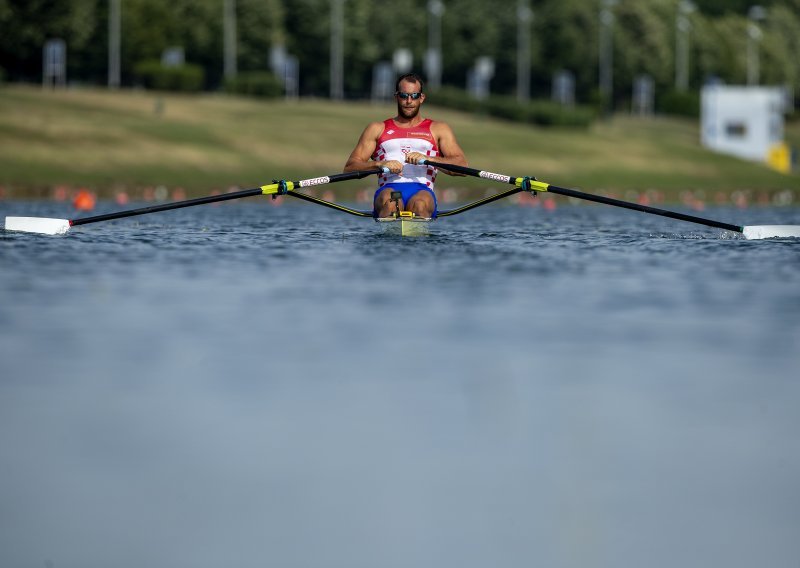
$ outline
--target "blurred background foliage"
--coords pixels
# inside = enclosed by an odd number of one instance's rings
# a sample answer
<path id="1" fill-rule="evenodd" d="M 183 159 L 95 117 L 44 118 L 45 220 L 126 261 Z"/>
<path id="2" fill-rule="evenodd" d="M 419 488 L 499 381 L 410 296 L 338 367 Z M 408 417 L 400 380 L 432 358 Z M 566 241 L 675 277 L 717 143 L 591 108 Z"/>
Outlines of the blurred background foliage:
<path id="1" fill-rule="evenodd" d="M 105 85 L 108 73 L 109 0 L 0 0 L 0 78 L 12 82 L 41 82 L 43 43 L 50 38 L 64 38 L 68 47 L 68 78 L 71 83 Z M 122 0 L 122 86 L 147 86 L 137 68 L 158 59 L 168 47 L 183 46 L 187 63 L 203 69 L 199 89 L 216 90 L 223 88 L 223 0 Z M 269 71 L 269 51 L 279 44 L 299 59 L 301 96 L 328 96 L 332 0 L 237 0 L 237 62 L 240 73 Z M 553 74 L 561 69 L 575 73 L 577 102 L 592 103 L 597 99 L 600 0 L 534 0 L 529 4 L 534 13 L 531 35 L 531 95 L 549 99 Z M 415 70 L 421 70 L 428 37 L 427 1 L 344 0 L 345 97 L 354 98 L 369 97 L 374 63 L 391 60 L 395 49 L 411 49 Z M 442 21 L 443 85 L 464 89 L 467 72 L 478 56 L 493 56 L 497 69 L 490 85 L 494 95 L 514 95 L 516 87 L 517 23 L 516 2 L 499 5 L 478 0 L 447 0 Z M 646 73 L 654 79 L 659 100 L 670 100 L 675 80 L 676 20 L 679 0 L 620 0 L 614 7 L 614 103 L 619 107 L 629 100 L 634 77 Z M 749 0 L 695 0 L 696 10 L 690 14 L 690 89 L 695 92 L 711 78 L 734 84 L 745 84 Z M 797 92 L 800 85 L 800 0 L 762 0 L 767 18 L 759 23 L 763 36 L 760 47 L 761 84 L 788 85 Z"/>

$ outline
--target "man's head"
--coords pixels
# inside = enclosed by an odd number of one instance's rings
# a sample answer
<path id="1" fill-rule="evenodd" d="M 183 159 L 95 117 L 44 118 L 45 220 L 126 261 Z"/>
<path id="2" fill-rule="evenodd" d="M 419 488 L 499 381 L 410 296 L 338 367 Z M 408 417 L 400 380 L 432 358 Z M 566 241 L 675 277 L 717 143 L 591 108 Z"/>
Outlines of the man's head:
<path id="1" fill-rule="evenodd" d="M 425 96 L 423 92 L 423 81 L 419 76 L 413 73 L 409 73 L 399 77 L 396 83 L 396 88 L 395 95 L 398 107 L 398 115 L 408 119 L 412 119 L 418 115 L 421 104 L 425 101 Z"/>
<path id="2" fill-rule="evenodd" d="M 422 93 L 424 84 L 420 76 L 415 73 L 406 73 L 397 79 L 395 91 L 400 92 L 401 87 L 401 83 L 411 83 L 413 88 L 415 86 L 417 92 Z"/>

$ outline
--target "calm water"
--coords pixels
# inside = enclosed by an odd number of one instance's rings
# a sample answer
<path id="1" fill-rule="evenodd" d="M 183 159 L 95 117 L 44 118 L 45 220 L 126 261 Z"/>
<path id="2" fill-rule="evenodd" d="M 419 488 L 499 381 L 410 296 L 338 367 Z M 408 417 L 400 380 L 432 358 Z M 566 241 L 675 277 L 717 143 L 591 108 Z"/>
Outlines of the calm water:
<path id="1" fill-rule="evenodd" d="M 379 234 L 374 223 L 305 204 L 289 207 L 229 203 L 78 227 L 62 238 L 0 232 L 0 565 L 12 567 L 452 567 L 798 566 L 800 559 L 800 241 L 723 239 L 720 231 L 609 207 L 564 207 L 554 212 L 493 206 L 439 222 L 428 238 L 402 239 Z M 742 224 L 800 223 L 798 209 L 714 210 L 704 216 Z M 0 202 L 0 215 L 72 216 L 55 204 Z"/>

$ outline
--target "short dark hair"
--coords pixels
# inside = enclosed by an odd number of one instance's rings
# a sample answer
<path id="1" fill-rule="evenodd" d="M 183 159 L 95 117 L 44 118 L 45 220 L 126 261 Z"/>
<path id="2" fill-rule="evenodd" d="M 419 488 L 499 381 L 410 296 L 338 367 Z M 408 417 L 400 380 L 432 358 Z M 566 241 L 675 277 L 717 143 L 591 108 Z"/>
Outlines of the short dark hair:
<path id="1" fill-rule="evenodd" d="M 418 83 L 420 86 L 420 92 L 423 92 L 424 87 L 424 83 L 422 79 L 418 74 L 414 73 L 406 73 L 398 78 L 396 84 L 395 91 L 399 92 L 400 87 L 400 83 L 404 81 Z"/>

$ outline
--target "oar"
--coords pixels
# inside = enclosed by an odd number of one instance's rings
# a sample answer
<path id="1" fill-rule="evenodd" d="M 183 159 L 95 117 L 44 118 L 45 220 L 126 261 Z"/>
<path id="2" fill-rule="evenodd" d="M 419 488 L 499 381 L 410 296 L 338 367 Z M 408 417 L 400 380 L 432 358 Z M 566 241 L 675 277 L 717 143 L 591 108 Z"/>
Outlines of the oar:
<path id="1" fill-rule="evenodd" d="M 776 237 L 800 237 L 800 225 L 773 225 L 741 226 L 638 204 L 601 196 L 586 193 L 571 189 L 556 186 L 530 178 L 521 178 L 504 175 L 462 166 L 454 165 L 428 160 L 421 160 L 420 163 L 451 171 L 513 185 L 519 188 L 528 189 L 538 192 L 548 192 L 619 207 L 662 216 L 689 222 L 741 233 L 748 239 L 760 239 Z"/>
<path id="2" fill-rule="evenodd" d="M 66 233 L 71 227 L 81 225 L 187 207 L 259 195 L 271 195 L 287 193 L 299 188 L 303 188 L 354 179 L 360 179 L 373 174 L 384 173 L 384 168 L 375 168 L 371 169 L 343 173 L 297 181 L 283 181 L 255 188 L 230 193 L 175 202 L 71 220 L 61 219 L 30 217 L 5 217 L 5 231 L 21 231 L 52 235 Z"/>

